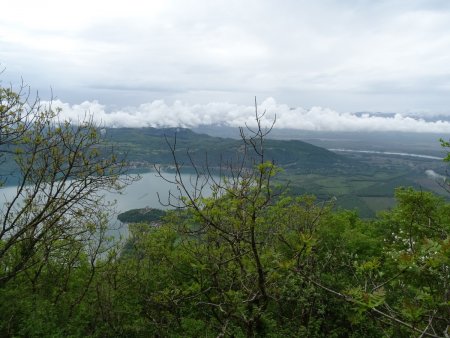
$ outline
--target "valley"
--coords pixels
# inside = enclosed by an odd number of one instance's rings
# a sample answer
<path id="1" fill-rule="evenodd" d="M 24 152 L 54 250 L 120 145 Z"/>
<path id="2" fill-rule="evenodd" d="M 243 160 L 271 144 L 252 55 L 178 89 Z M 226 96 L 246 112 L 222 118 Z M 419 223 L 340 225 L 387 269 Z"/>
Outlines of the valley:
<path id="1" fill-rule="evenodd" d="M 394 190 L 401 186 L 432 191 L 446 197 L 446 192 L 437 179 L 426 175 L 426 170 L 432 170 L 439 175 L 446 175 L 446 164 L 438 158 L 444 155 L 436 135 L 417 135 L 415 142 L 412 135 L 369 135 L 362 141 L 362 134 L 332 135 L 327 139 L 323 133 L 307 133 L 306 137 L 310 143 L 295 139 L 280 139 L 281 132 L 273 132 L 278 139 L 268 138 L 265 142 L 265 157 L 284 170 L 277 176 L 277 181 L 287 187 L 287 194 L 313 194 L 321 200 L 335 199 L 336 209 L 356 210 L 361 217 L 368 218 L 375 217 L 376 213 L 394 207 Z M 144 171 L 153 170 L 155 166 L 168 171 L 173 170 L 173 155 L 182 166 L 185 173 L 192 173 L 194 169 L 193 164 L 199 168 L 208 168 L 218 176 L 223 167 L 238 163 L 243 154 L 242 142 L 238 138 L 238 130 L 229 130 L 227 135 L 234 137 L 219 137 L 181 128 L 169 128 L 165 129 L 147 128 L 134 129 L 128 128 L 116 128 L 106 130 L 106 137 L 122 155 L 126 156 L 134 171 Z M 399 151 L 408 153 L 419 152 L 421 156 L 409 156 L 394 153 Z M 323 147 L 335 149 L 350 148 L 360 151 L 330 151 Z M 393 142 L 390 149 L 386 140 Z M 214 129 L 205 130 L 212 134 Z M 285 137 L 293 136 L 287 132 Z M 175 147 L 172 154 L 171 147 Z"/>

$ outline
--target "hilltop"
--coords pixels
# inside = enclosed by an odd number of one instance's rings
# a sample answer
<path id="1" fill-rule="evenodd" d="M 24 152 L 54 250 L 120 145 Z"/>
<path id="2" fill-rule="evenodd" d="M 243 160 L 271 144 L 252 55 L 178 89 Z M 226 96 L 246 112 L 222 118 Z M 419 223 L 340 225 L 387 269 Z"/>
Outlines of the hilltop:
<path id="1" fill-rule="evenodd" d="M 210 136 L 206 134 L 196 133 L 189 129 L 183 128 L 166 128 L 162 129 L 150 128 L 112 128 L 106 129 L 106 138 L 113 143 L 117 151 L 127 156 L 127 160 L 134 163 L 139 163 L 143 166 L 148 165 L 173 165 L 173 158 L 170 147 L 175 146 L 175 152 L 178 160 L 189 167 L 190 161 L 187 155 L 188 153 L 197 165 L 207 164 L 212 167 L 232 161 L 237 161 L 243 151 L 242 142 L 236 139 Z M 290 168 L 301 169 L 306 172 L 312 171 L 325 173 L 345 168 L 354 170 L 363 164 L 349 158 L 320 147 L 298 140 L 280 140 L 266 139 L 265 144 L 266 159 L 284 168 Z"/>

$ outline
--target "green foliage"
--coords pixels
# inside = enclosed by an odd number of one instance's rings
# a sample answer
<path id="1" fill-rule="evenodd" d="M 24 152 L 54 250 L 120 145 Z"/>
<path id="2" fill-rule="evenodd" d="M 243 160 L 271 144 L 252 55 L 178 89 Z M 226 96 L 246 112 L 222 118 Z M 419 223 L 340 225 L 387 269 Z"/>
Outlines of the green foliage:
<path id="1" fill-rule="evenodd" d="M 1 163 L 3 169 L 10 169 L 8 161 L 13 160 L 17 187 L 16 194 L 4 202 L 0 209 L 0 292 L 0 336 L 14 336 L 40 337 L 45 336 L 65 337 L 69 335 L 86 336 L 92 333 L 91 309 L 85 301 L 91 293 L 95 274 L 104 263 L 103 257 L 111 244 L 107 235 L 107 212 L 109 205 L 103 201 L 102 194 L 103 189 L 117 190 L 127 181 L 127 177 L 120 176 L 123 172 L 124 166 L 103 143 L 92 120 L 86 119 L 75 125 L 59 119 L 60 110 L 53 110 L 51 106 L 41 106 L 38 99 L 31 103 L 26 87 L 22 86 L 17 93 L 9 88 L 0 87 L 0 156 L 7 160 Z"/>
<path id="2" fill-rule="evenodd" d="M 450 240 L 450 205 L 441 198 L 435 196 L 430 193 L 408 189 L 398 189 L 397 193 L 398 205 L 391 213 L 385 213 L 379 223 L 384 239 L 383 261 L 386 274 L 395 277 L 385 287 L 388 293 L 391 306 L 397 309 L 405 320 L 416 324 L 430 318 L 434 319 L 434 329 L 443 333 L 448 324 L 447 315 L 449 310 L 448 301 L 448 286 L 450 282 L 450 277 L 448 273 L 450 252 L 448 244 Z"/>
<path id="3" fill-rule="evenodd" d="M 5 125 L 5 146 L 16 149 L 14 155 L 23 176 L 18 195 L 23 199 L 5 205 L 0 243 L 0 335 L 6 337 L 336 337 L 377 337 L 444 336 L 449 334 L 450 203 L 430 193 L 402 187 L 396 190 L 397 206 L 372 220 L 362 220 L 355 211 L 335 210 L 335 199 L 325 201 L 310 195 L 292 195 L 272 182 L 281 170 L 267 159 L 265 133 L 260 127 L 248 136 L 242 134 L 241 154 L 246 156 L 231 164 L 228 174 L 213 180 L 211 197 L 204 197 L 199 186 L 191 187 L 182 180 L 176 146 L 169 148 L 174 159 L 175 181 L 183 194 L 178 201 L 185 207 L 165 213 L 154 210 L 147 216 L 158 221 L 158 227 L 143 223 L 129 224 L 129 236 L 121 247 L 108 245 L 106 208 L 97 194 L 103 188 L 117 188 L 119 167 L 114 155 L 107 156 L 96 129 L 89 121 L 76 127 L 66 123 L 54 123 L 52 119 L 58 112 L 36 110 L 37 115 L 20 115 L 26 107 L 14 92 L 1 89 L 0 119 Z M 142 210 L 132 210 L 124 216 L 141 222 Z M 197 182 L 202 182 L 200 167 L 194 167 L 199 176 Z M 189 132 L 182 132 L 181 137 L 189 138 Z M 206 178 L 213 179 L 207 167 Z M 2 102 L 12 102 L 10 108 Z"/>

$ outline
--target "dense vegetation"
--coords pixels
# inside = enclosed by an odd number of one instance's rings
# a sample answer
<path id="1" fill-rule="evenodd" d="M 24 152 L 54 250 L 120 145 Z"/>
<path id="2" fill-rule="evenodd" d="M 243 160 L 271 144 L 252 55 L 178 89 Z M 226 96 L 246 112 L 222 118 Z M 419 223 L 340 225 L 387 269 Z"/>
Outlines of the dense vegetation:
<path id="1" fill-rule="evenodd" d="M 175 204 L 185 206 L 167 213 L 159 227 L 138 223 L 129 225 L 130 234 L 125 243 L 115 245 L 106 237 L 104 211 L 98 188 L 116 188 L 121 167 L 113 153 L 107 158 L 104 151 L 98 152 L 100 138 L 92 124 L 81 124 L 77 129 L 65 124 L 52 124 L 54 113 L 36 108 L 41 114 L 23 114 L 20 97 L 8 90 L 1 90 L 2 145 L 14 152 L 14 158 L 23 172 L 23 190 L 18 190 L 18 198 L 5 205 L 2 210 L 3 221 L 0 242 L 0 336 L 8 337 L 304 337 L 449 337 L 450 327 L 450 204 L 430 192 L 404 188 L 396 189 L 397 206 L 371 220 L 362 220 L 355 211 L 334 210 L 335 200 L 318 200 L 312 195 L 294 195 L 274 180 L 281 171 L 270 159 L 265 144 L 266 134 L 261 127 L 248 135 L 242 134 L 240 156 L 229 159 L 223 176 L 212 175 L 208 165 L 193 166 L 198 175 L 193 188 L 181 175 L 182 164 L 175 145 L 168 144 L 175 174 L 174 182 L 181 193 Z M 204 197 L 201 187 L 211 184 L 212 196 Z"/>

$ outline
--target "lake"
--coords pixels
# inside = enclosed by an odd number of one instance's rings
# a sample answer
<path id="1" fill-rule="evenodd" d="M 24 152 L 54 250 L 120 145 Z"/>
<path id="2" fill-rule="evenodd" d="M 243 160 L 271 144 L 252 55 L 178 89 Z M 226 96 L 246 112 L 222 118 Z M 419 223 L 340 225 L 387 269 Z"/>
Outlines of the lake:
<path id="1" fill-rule="evenodd" d="M 131 209 L 144 208 L 146 207 L 164 209 L 169 209 L 170 207 L 162 205 L 158 198 L 158 193 L 162 202 L 167 204 L 168 195 L 171 190 L 173 194 L 177 194 L 177 190 L 175 185 L 171 184 L 164 180 L 155 172 L 147 172 L 140 175 L 141 179 L 132 183 L 128 186 L 120 193 L 105 192 L 105 199 L 112 202 L 115 201 L 116 214 L 112 215 L 110 222 L 112 228 L 119 228 L 121 224 L 116 218 L 117 214 Z M 8 186 L 0 189 L 0 202 L 3 208 L 4 203 L 10 200 L 15 196 L 17 189 L 15 186 Z M 192 175 L 188 174 L 183 174 L 182 179 L 189 184 Z M 162 174 L 171 179 L 174 177 L 174 173 L 166 172 Z M 120 232 L 123 234 L 127 233 L 126 228 L 122 228 Z M 206 196 L 210 193 L 210 189 L 205 189 Z M 177 201 L 171 201 L 174 203 Z"/>

